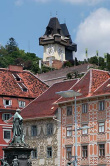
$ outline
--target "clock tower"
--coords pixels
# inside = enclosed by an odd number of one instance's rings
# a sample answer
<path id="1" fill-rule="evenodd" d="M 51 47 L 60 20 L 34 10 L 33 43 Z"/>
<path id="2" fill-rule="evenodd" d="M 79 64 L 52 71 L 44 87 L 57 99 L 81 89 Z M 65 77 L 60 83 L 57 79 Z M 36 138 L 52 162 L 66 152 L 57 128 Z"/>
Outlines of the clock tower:
<path id="1" fill-rule="evenodd" d="M 66 24 L 60 24 L 57 18 L 56 17 L 52 17 L 49 22 L 47 27 L 46 28 L 45 34 L 41 37 L 39 39 L 39 44 L 43 46 L 44 46 L 43 60 L 44 62 L 52 60 L 52 61 L 56 60 L 64 62 L 64 61 L 69 60 L 73 60 L 73 52 L 76 52 L 77 50 L 77 45 L 73 43 L 72 42 L 71 37 L 68 31 Z"/>

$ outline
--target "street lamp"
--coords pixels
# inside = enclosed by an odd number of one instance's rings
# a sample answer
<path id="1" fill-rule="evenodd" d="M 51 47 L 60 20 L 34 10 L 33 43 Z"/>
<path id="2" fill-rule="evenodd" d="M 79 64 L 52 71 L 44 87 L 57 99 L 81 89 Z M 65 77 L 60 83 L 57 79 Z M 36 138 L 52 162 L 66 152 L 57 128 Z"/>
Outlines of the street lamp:
<path id="1" fill-rule="evenodd" d="M 76 105 L 76 98 L 77 96 L 81 96 L 82 94 L 78 92 L 76 92 L 73 90 L 69 90 L 67 91 L 63 91 L 57 92 L 55 93 L 65 98 L 67 98 L 74 97 L 75 99 L 75 105 L 74 109 L 75 113 L 75 166 L 77 166 L 77 118 Z"/>

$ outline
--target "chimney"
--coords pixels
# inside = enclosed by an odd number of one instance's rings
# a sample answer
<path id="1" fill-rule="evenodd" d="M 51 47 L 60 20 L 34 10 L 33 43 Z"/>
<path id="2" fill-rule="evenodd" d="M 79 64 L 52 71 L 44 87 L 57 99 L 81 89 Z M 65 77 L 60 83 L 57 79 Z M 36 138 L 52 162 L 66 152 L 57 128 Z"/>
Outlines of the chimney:
<path id="1" fill-rule="evenodd" d="M 9 65 L 8 69 L 10 70 L 8 71 L 14 71 L 23 72 L 23 66 L 21 66 Z"/>

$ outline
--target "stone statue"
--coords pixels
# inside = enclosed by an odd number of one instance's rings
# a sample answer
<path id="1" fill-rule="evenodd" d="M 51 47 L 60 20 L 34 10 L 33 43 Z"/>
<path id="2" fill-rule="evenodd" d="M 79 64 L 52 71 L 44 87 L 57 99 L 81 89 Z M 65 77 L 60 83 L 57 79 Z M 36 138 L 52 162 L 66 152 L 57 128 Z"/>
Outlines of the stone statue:
<path id="1" fill-rule="evenodd" d="M 19 166 L 19 162 L 17 158 L 17 157 L 16 155 L 12 162 L 13 166 Z"/>
<path id="2" fill-rule="evenodd" d="M 23 127 L 23 119 L 19 113 L 20 110 L 18 108 L 15 114 L 14 113 L 13 122 L 13 134 L 12 143 L 11 141 L 10 145 L 15 144 L 23 144 L 21 143 L 25 144 L 24 140 Z"/>
<path id="3" fill-rule="evenodd" d="M 32 163 L 30 159 L 28 159 L 27 166 L 32 166 Z"/>
<path id="4" fill-rule="evenodd" d="M 9 164 L 8 164 L 6 159 L 0 159 L 1 163 L 1 166 L 9 166 Z"/>

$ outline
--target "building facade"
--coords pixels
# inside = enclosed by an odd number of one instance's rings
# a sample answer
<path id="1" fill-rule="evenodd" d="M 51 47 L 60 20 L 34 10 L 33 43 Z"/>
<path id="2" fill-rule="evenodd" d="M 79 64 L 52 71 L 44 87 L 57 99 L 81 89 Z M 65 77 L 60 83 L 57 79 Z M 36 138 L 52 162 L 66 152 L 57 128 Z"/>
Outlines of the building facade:
<path id="1" fill-rule="evenodd" d="M 75 126 L 74 97 L 64 98 L 55 93 L 58 92 L 72 90 L 81 93 L 81 96 L 77 97 L 76 101 L 77 119 L 77 160 L 78 166 L 110 166 L 110 75 L 108 71 L 104 71 L 95 69 L 91 69 L 80 79 L 74 80 L 57 83 L 53 85 L 46 91 L 40 96 L 23 109 L 21 115 L 24 119 L 25 139 L 30 146 L 34 148 L 31 158 L 33 166 L 37 164 L 37 165 L 41 166 L 45 165 L 52 166 L 66 166 L 69 161 L 73 162 L 75 155 Z"/>
<path id="2" fill-rule="evenodd" d="M 61 143 L 61 124 L 59 119 L 62 119 L 59 115 L 57 110 L 57 106 L 54 106 L 53 103 L 59 99 L 59 95 L 56 94 L 57 91 L 67 90 L 74 84 L 79 80 L 76 79 L 74 80 L 57 83 L 53 85 L 46 91 L 40 96 L 37 98 L 26 107 L 22 110 L 21 115 L 23 117 L 24 121 L 25 141 L 27 143 L 34 149 L 31 156 L 32 164 L 34 166 L 38 165 L 39 166 L 52 166 L 60 166 L 60 153 L 61 147 L 60 149 Z"/>
<path id="3" fill-rule="evenodd" d="M 109 166 L 110 164 L 110 77 L 109 72 L 102 71 L 92 69 L 94 70 L 89 70 L 83 78 L 74 86 L 71 89 L 81 93 L 83 94 L 79 97 L 78 96 L 76 101 L 77 118 L 77 155 L 78 163 L 77 161 L 78 166 Z M 65 166 L 69 161 L 73 161 L 74 160 L 75 152 L 75 117 L 74 98 L 62 98 L 57 102 L 59 105 L 59 114 L 61 114 L 61 161 L 60 165 Z"/>
<path id="4" fill-rule="evenodd" d="M 13 115 L 15 112 L 17 108 L 22 109 L 26 106 L 37 97 L 45 91 L 48 87 L 48 86 L 30 72 L 28 71 L 22 70 L 24 69 L 20 66 L 14 66 L 10 65 L 8 69 L 0 69 L 0 155 L 2 158 L 3 154 L 2 148 L 7 146 L 9 143 L 12 137 L 12 124 L 7 122 Z"/>
<path id="5" fill-rule="evenodd" d="M 101 166 L 109 166 L 110 164 L 110 96 L 106 98 L 106 96 L 102 97 L 99 97 L 85 100 L 82 101 L 84 102 L 77 102 L 77 128 L 85 127 L 85 129 L 79 130 L 78 129 L 77 136 L 77 148 L 78 162 L 78 166 L 92 166 L 96 165 Z M 65 166 L 69 159 L 73 160 L 75 159 L 70 157 L 75 155 L 75 132 L 73 131 L 75 127 L 74 124 L 75 123 L 74 116 L 75 116 L 74 109 L 74 101 L 72 106 L 71 102 L 67 104 L 67 106 L 63 105 L 60 107 L 62 107 L 61 111 L 62 121 L 62 125 L 61 134 L 62 132 L 61 138 L 62 146 L 61 144 L 62 153 L 61 151 L 62 156 L 61 163 L 62 166 Z M 86 126 L 91 128 L 87 130 Z"/>

